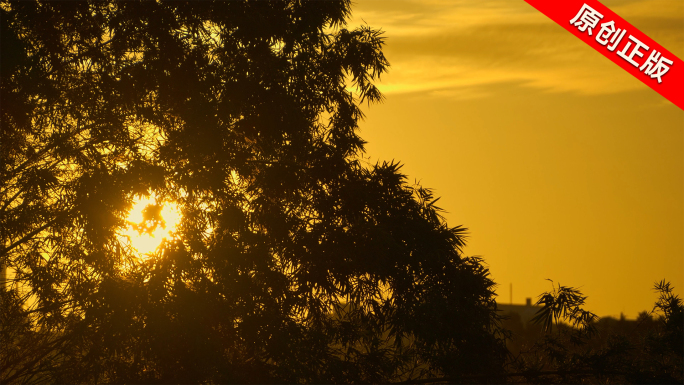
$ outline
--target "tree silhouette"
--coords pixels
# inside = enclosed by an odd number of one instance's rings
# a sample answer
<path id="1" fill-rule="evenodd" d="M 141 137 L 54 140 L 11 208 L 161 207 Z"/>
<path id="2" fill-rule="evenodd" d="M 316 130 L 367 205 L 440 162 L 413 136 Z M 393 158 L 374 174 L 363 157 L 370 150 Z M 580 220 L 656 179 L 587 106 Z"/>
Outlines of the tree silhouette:
<path id="1" fill-rule="evenodd" d="M 0 263 L 15 272 L 2 309 L 13 307 L 1 326 L 12 341 L 47 348 L 50 360 L 8 359 L 1 381 L 30 382 L 39 377 L 54 382 L 386 382 L 440 376 L 471 382 L 474 375 L 502 373 L 505 355 L 490 277 L 481 260 L 462 256 L 465 228 L 447 226 L 430 190 L 408 184 L 397 163 L 366 164 L 362 157 L 364 141 L 357 134 L 361 103 L 379 102 L 383 98 L 374 84 L 390 65 L 382 54 L 383 36 L 368 26 L 346 29 L 350 0 L 332 1 L 72 2 L 2 1 L 0 201 Z M 152 255 L 142 259 L 121 234 L 135 198 L 152 194 L 178 205 L 183 216 L 175 234 Z M 152 209 L 146 214 L 156 222 L 163 220 Z"/>

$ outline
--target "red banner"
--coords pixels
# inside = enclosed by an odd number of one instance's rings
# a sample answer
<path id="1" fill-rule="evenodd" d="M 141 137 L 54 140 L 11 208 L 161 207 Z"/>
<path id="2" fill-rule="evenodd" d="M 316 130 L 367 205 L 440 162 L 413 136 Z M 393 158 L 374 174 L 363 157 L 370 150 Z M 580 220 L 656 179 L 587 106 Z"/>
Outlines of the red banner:
<path id="1" fill-rule="evenodd" d="M 621 67 L 679 107 L 684 110 L 684 63 L 673 54 L 596 0 L 524 0 L 528 3 Z"/>

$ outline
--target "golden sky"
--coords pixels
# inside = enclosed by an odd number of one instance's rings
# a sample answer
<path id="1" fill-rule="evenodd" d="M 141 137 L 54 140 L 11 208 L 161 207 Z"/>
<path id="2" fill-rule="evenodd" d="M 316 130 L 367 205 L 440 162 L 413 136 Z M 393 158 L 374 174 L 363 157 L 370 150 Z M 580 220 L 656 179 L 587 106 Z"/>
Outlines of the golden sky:
<path id="1" fill-rule="evenodd" d="M 522 0 L 356 0 L 351 28 L 364 23 L 386 31 L 385 53 L 392 66 L 379 85 L 387 101 L 366 109 L 361 135 L 368 142 L 366 155 L 372 160 L 401 160 L 408 177 L 436 190 L 451 226 L 462 224 L 471 229 L 466 255 L 483 255 L 497 284 L 501 302 L 509 303 L 511 282 L 515 304 L 551 288 L 547 278 L 568 286 L 579 286 L 588 297 L 587 308 L 600 315 L 635 317 L 640 310 L 651 310 L 656 297 L 652 289 L 654 281 L 670 280 L 681 297 L 684 286 L 684 112 Z M 604 0 L 605 5 L 680 58 L 684 58 L 684 0 Z"/>

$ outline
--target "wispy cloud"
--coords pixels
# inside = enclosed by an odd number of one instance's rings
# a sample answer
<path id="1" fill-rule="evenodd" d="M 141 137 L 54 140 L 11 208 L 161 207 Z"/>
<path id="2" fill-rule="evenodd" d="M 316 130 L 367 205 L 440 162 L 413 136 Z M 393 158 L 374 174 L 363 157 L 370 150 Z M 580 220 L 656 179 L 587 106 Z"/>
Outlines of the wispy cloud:
<path id="1" fill-rule="evenodd" d="M 583 94 L 601 94 L 627 91 L 644 87 L 641 83 L 590 48 L 523 1 L 495 0 L 426 1 L 422 0 L 386 1 L 358 1 L 350 27 L 365 22 L 386 32 L 387 41 L 386 54 L 392 65 L 391 71 L 379 85 L 384 93 L 432 92 L 441 96 L 448 95 L 461 98 L 478 97 L 487 95 L 478 87 L 495 83 L 515 82 L 552 92 L 575 92 Z M 605 1 L 605 4 L 676 54 L 684 40 L 681 30 L 684 25 L 684 2 L 680 0 Z"/>

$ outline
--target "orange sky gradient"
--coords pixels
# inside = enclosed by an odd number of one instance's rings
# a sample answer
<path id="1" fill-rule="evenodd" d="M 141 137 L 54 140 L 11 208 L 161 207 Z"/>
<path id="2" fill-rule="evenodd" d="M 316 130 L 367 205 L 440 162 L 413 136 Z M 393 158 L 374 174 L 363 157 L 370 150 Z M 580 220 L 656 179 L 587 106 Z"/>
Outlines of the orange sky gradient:
<path id="1" fill-rule="evenodd" d="M 580 287 L 588 298 L 587 309 L 601 315 L 636 317 L 639 311 L 651 310 L 656 299 L 652 284 L 662 279 L 670 280 L 681 297 L 684 286 L 684 112 L 522 0 L 399 1 L 356 0 L 351 28 L 364 23 L 385 30 L 385 53 L 392 66 L 379 85 L 386 97 L 385 103 L 365 108 L 366 120 L 361 123 L 361 136 L 368 141 L 366 156 L 372 161 L 397 159 L 405 164 L 403 171 L 427 187 L 434 188 L 451 226 L 462 224 L 471 229 L 466 255 L 482 255 L 489 265 L 502 303 L 510 302 L 509 283 L 513 284 L 513 303 L 521 303 L 551 288 L 547 278 L 568 286 Z M 614 0 L 601 2 L 677 56 L 684 59 L 684 0 Z"/>

